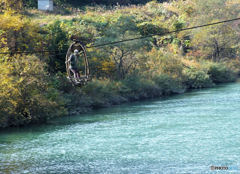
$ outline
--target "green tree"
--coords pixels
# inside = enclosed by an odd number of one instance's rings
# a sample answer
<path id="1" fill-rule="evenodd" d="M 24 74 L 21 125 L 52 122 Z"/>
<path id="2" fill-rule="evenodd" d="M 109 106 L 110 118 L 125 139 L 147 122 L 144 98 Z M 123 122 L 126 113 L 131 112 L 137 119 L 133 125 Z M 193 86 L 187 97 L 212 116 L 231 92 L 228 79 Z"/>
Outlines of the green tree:
<path id="1" fill-rule="evenodd" d="M 48 33 L 45 38 L 46 38 L 46 42 L 47 48 L 50 52 L 51 53 L 48 58 L 47 62 L 48 64 L 49 72 L 55 73 L 59 71 L 61 72 L 65 72 L 65 59 L 66 53 L 68 49 L 68 45 L 69 41 L 67 32 L 64 28 L 64 23 L 61 21 L 58 20 L 53 23 L 54 24 L 49 24 L 46 29 Z"/>
<path id="2" fill-rule="evenodd" d="M 136 51 L 144 50 L 145 49 L 149 49 L 150 45 L 150 44 L 149 40 L 145 39 L 141 39 L 143 40 L 137 40 L 115 44 L 110 45 L 108 46 L 104 49 L 108 54 L 111 58 L 115 64 L 116 68 L 117 74 L 116 73 L 118 79 L 124 79 L 126 75 L 136 68 L 136 67 L 138 63 L 138 59 L 136 55 Z M 140 33 L 138 32 L 138 28 L 135 22 L 134 23 L 134 18 L 135 17 L 131 16 L 120 15 L 115 22 L 111 23 L 109 27 L 105 30 L 104 35 L 105 36 L 97 41 L 98 44 L 113 42 L 117 41 L 132 38 L 139 37 Z"/>

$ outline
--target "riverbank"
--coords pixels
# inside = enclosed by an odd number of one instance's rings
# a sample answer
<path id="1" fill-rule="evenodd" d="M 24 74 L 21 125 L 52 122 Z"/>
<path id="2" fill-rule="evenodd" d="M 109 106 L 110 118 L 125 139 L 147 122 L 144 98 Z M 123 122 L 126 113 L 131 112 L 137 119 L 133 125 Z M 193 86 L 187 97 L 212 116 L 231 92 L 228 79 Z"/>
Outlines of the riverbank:
<path id="1" fill-rule="evenodd" d="M 39 113 L 35 111 L 36 115 L 32 115 L 32 117 L 20 117 L 12 118 L 10 114 L 5 112 L 4 117 L 1 117 L 0 122 L 1 127 L 26 126 L 30 124 L 34 124 L 45 123 L 50 119 L 62 116 L 73 116 L 85 113 L 97 109 L 110 107 L 114 105 L 118 105 L 125 103 L 137 101 L 141 101 L 149 99 L 165 97 L 173 95 L 181 94 L 193 89 L 210 88 L 222 83 L 234 82 L 237 78 L 237 73 L 223 64 L 219 63 L 208 62 L 208 64 L 202 64 L 202 68 L 200 69 L 186 67 L 182 71 L 181 78 L 174 78 L 167 74 L 162 74 L 153 76 L 147 73 L 144 77 L 136 73 L 128 76 L 123 80 L 117 81 L 106 79 L 102 80 L 94 79 L 86 85 L 82 87 L 73 87 L 64 74 L 59 73 L 54 76 L 52 76 L 50 93 L 49 100 L 58 101 L 53 106 L 41 105 L 37 106 L 44 111 L 39 117 Z M 30 112 L 34 110 L 35 105 L 30 105 L 26 103 L 25 107 L 27 106 Z M 31 90 L 34 86 L 28 86 L 28 90 L 23 91 L 25 92 Z M 55 111 L 54 115 L 52 111 Z"/>
<path id="2" fill-rule="evenodd" d="M 72 88 L 72 90 L 68 92 L 67 96 L 71 99 L 67 107 L 70 115 L 76 115 L 87 112 L 91 110 L 100 108 L 109 107 L 113 105 L 118 105 L 124 103 L 156 98 L 166 97 L 172 95 L 181 94 L 193 89 L 210 88 L 222 83 L 226 83 L 233 82 L 237 80 L 237 76 L 235 72 L 230 70 L 226 66 L 219 64 L 214 64 L 208 65 L 207 71 L 194 71 L 186 73 L 182 79 L 174 79 L 166 74 L 163 74 L 159 76 L 155 76 L 154 78 L 146 77 L 142 77 L 136 74 L 128 77 L 122 81 L 98 80 L 94 80 L 82 88 Z"/>

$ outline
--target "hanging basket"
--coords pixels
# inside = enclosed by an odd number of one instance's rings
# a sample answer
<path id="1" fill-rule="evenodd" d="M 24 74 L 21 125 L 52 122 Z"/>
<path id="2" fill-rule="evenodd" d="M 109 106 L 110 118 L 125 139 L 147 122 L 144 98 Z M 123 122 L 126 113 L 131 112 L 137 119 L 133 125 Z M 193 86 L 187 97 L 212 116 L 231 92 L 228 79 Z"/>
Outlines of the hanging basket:
<path id="1" fill-rule="evenodd" d="M 71 44 L 67 52 L 66 57 L 66 67 L 67 77 L 73 85 L 78 86 L 82 86 L 86 84 L 87 82 L 91 80 L 90 75 L 89 63 L 88 60 L 85 47 L 78 41 L 75 41 L 75 42 Z M 74 74 L 73 73 L 70 69 L 70 63 L 69 59 L 72 54 L 73 54 L 76 49 L 79 51 L 79 58 L 84 60 L 84 65 L 85 69 L 84 70 L 84 74 L 80 74 L 80 78 L 78 79 L 74 78 Z"/>

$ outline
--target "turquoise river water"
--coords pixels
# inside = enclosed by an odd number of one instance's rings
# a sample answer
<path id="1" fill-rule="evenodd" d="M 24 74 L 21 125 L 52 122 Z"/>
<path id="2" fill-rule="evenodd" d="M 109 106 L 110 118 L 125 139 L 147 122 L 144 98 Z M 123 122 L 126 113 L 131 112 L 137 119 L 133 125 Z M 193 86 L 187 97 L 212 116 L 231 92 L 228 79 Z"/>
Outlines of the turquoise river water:
<path id="1" fill-rule="evenodd" d="M 215 88 L 195 91 L 184 94 L 161 99 L 139 102 L 117 106 L 110 108 L 102 109 L 79 116 L 67 117 L 51 120 L 48 124 L 42 125 L 35 125 L 30 127 L 9 129 L 0 132 L 0 173 L 82 173 L 91 174 L 100 173 L 113 174 L 128 173 L 132 174 L 139 173 L 143 174 L 156 173 L 240 173 L 240 83 L 224 85 Z M 229 168 L 225 171 L 211 170 L 210 166 L 224 166 Z"/>

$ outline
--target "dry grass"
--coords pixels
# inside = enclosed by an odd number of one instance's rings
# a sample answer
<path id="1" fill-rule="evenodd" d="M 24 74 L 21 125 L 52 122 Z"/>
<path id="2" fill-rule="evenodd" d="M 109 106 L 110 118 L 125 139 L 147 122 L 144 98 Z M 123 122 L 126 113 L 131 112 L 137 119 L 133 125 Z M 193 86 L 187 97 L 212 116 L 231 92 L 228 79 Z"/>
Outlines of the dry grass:
<path id="1" fill-rule="evenodd" d="M 67 19 L 65 20 L 70 20 L 79 16 L 80 12 L 68 13 L 64 14 L 60 14 L 56 12 L 47 12 L 39 10 L 33 9 L 26 11 L 26 15 L 36 22 L 37 23 L 39 23 L 41 25 L 47 24 L 52 22 L 56 20 L 62 20 Z"/>

